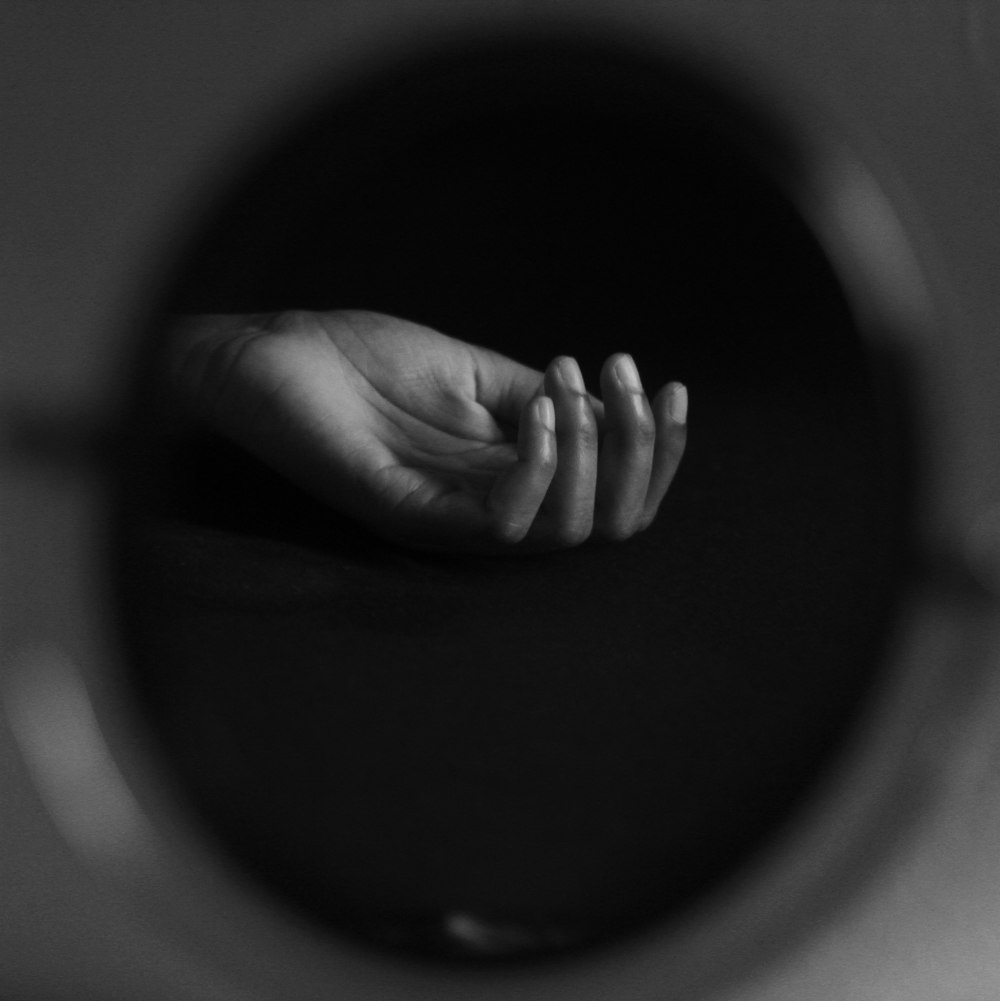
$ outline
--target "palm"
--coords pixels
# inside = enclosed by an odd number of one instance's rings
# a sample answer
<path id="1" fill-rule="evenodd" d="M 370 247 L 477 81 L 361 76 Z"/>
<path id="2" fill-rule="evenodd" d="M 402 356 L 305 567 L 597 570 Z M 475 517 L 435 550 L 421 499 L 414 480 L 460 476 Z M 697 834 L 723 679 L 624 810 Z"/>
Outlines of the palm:
<path id="1" fill-rule="evenodd" d="M 367 409 L 370 457 L 376 466 L 390 504 L 414 507 L 442 503 L 455 494 L 486 497 L 499 475 L 516 460 L 517 423 L 504 421 L 482 400 L 483 360 L 488 353 L 416 325 L 366 314 L 335 314 L 323 321 L 333 349 L 351 365 L 358 402 Z M 542 384 L 542 372 L 532 378 L 539 389 Z"/>

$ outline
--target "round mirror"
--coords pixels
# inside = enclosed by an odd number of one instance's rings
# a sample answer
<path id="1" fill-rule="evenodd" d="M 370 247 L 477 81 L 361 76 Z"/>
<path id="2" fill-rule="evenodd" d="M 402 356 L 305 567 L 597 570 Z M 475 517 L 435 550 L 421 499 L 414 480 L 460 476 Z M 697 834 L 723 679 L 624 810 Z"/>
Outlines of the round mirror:
<path id="1" fill-rule="evenodd" d="M 626 46 L 545 39 L 470 46 L 406 61 L 337 94 L 267 146 L 218 202 L 167 284 L 135 397 L 133 454 L 122 492 L 116 574 L 136 696 L 189 803 L 221 847 L 273 894 L 339 933 L 429 957 L 480 960 L 544 955 L 599 943 L 650 921 L 676 918 L 747 865 L 801 805 L 834 756 L 874 681 L 895 611 L 909 550 L 909 460 L 891 372 L 859 323 L 826 253 L 789 196 L 806 168 L 791 145 L 764 121 L 690 71 Z M 383 540 L 221 436 L 184 422 L 161 387 L 171 315 L 375 310 L 499 351 L 541 371 L 557 355 L 575 356 L 591 389 L 608 354 L 632 352 L 649 389 L 680 379 L 691 394 L 687 453 L 653 525 L 630 539 L 528 555 L 443 556 Z"/>

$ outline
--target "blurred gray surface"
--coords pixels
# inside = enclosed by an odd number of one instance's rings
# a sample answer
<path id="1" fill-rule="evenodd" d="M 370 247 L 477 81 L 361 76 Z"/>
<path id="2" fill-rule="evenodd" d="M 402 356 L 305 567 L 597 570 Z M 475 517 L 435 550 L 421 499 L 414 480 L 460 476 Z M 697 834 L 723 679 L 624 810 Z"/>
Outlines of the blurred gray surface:
<path id="1" fill-rule="evenodd" d="M 891 747 L 872 739 L 856 771 L 912 806 L 907 831 L 837 906 L 805 908 L 811 919 L 765 943 L 742 937 L 738 907 L 726 925 L 657 930 L 626 948 L 573 965 L 484 980 L 414 969 L 330 945 L 279 917 L 280 935 L 269 924 L 270 905 L 249 898 L 247 914 L 210 901 L 213 887 L 229 893 L 231 874 L 190 879 L 183 852 L 169 847 L 132 867 L 89 860 L 62 835 L 6 726 L 1 726 L 0 995 L 13 998 L 404 998 L 699 997 L 725 999 L 990 998 L 1000 993 L 1000 867 L 995 848 L 1000 799 L 997 764 L 1000 705 L 992 670 L 998 643 L 990 606 L 936 595 L 908 638 L 897 692 L 886 700 Z M 169 254 L 248 143 L 323 80 L 364 67 L 447 25 L 510 25 L 529 15 L 515 2 L 465 4 L 264 2 L 34 4 L 10 0 L 0 14 L 0 268 L 3 283 L 0 406 L 86 423 L 111 416 L 134 346 L 129 336 Z M 533 16 L 615 22 L 718 59 L 745 86 L 811 106 L 850 142 L 888 195 L 923 270 L 936 314 L 930 353 L 915 339 L 922 366 L 935 541 L 956 551 L 996 501 L 1000 441 L 999 340 L 1000 128 L 990 57 L 995 19 L 987 5 L 871 3 L 866 0 L 693 2 L 536 4 Z M 100 697 L 117 654 L 105 612 L 100 560 L 101 482 L 86 471 L 22 459 L 4 445 L 1 651 L 5 679 L 45 675 L 25 651 L 53 648 L 84 672 Z M 818 816 L 802 837 L 830 850 L 837 818 Z M 782 907 L 782 883 L 763 879 L 772 892 L 760 905 L 771 920 Z M 225 901 L 254 896 L 238 886 Z"/>

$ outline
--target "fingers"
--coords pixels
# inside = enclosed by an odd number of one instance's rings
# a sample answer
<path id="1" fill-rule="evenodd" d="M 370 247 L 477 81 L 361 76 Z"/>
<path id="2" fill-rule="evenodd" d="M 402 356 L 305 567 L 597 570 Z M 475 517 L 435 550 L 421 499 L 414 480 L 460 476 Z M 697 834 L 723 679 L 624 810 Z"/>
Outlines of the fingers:
<path id="1" fill-rule="evenodd" d="M 497 480 L 487 498 L 487 510 L 494 535 L 498 541 L 511 544 L 521 541 L 531 528 L 552 481 L 556 468 L 556 415 L 552 400 L 544 395 L 528 401 L 524 408 L 519 425 L 517 458 Z"/>
<path id="2" fill-rule="evenodd" d="M 687 391 L 680 383 L 672 383 L 662 389 L 650 406 L 634 362 L 630 355 L 620 354 L 607 359 L 601 374 L 601 384 L 606 413 L 596 500 L 596 533 L 605 539 L 624 540 L 647 527 L 653 520 L 674 476 L 683 454 L 686 436 Z"/>
<path id="3" fill-rule="evenodd" d="M 598 463 L 598 429 L 596 417 L 577 361 L 568 357 L 559 357 L 547 368 L 544 380 L 545 392 L 553 399 L 557 440 L 557 465 L 545 502 L 547 530 L 557 544 L 569 546 L 579 544 L 589 537 L 593 526 Z"/>
<path id="4" fill-rule="evenodd" d="M 611 540 L 625 539 L 651 524 L 670 486 L 683 455 L 686 439 L 687 389 L 679 383 L 667 384 L 650 404 L 631 356 L 620 354 L 607 359 L 600 377 L 603 403 L 588 396 L 579 367 L 573 358 L 559 357 L 547 368 L 541 388 L 546 395 L 537 395 L 524 405 L 519 425 L 518 458 L 498 479 L 487 499 L 487 512 L 494 537 L 504 544 L 527 542 L 545 548 L 577 545 L 592 535 Z"/>

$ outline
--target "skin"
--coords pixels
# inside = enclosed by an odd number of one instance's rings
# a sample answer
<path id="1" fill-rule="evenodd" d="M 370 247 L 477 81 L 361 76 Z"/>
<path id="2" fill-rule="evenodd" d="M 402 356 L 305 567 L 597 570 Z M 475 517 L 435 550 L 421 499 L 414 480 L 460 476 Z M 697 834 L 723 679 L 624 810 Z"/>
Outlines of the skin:
<path id="1" fill-rule="evenodd" d="M 316 313 L 293 311 L 267 315 L 187 317 L 177 320 L 168 337 L 168 367 L 172 387 L 191 413 L 338 510 L 358 519 L 382 536 L 408 546 L 454 552 L 535 552 L 577 545 L 588 539 L 624 540 L 650 526 L 684 455 L 687 393 L 679 383 L 668 383 L 649 402 L 631 356 L 616 353 L 607 359 L 600 376 L 601 400 L 588 394 L 575 359 L 556 357 L 543 374 L 487 349 L 470 345 L 416 324 L 375 313 L 355 311 Z"/>

